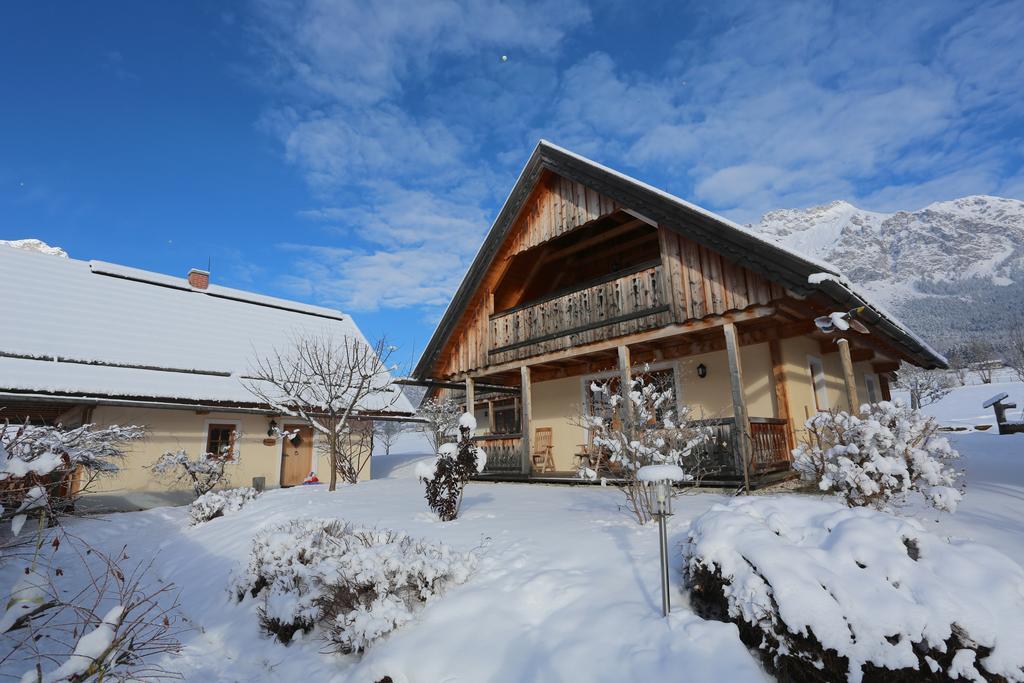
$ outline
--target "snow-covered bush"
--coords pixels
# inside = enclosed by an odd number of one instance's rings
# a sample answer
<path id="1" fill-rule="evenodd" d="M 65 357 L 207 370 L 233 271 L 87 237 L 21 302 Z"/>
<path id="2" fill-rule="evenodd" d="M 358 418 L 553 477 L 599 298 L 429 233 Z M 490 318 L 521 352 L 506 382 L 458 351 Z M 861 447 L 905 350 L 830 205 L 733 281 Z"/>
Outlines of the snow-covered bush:
<path id="1" fill-rule="evenodd" d="M 735 622 L 746 645 L 758 649 L 766 666 L 782 680 L 829 681 L 877 681 L 1024 680 L 1024 568 L 990 547 L 966 541 L 952 542 L 925 531 L 919 523 L 867 508 L 847 509 L 834 502 L 789 496 L 744 498 L 717 505 L 693 521 L 683 550 L 685 578 L 694 609 L 704 617 Z"/>
<path id="2" fill-rule="evenodd" d="M 94 479 L 117 472 L 124 457 L 126 443 L 144 438 L 146 432 L 142 427 L 117 425 L 101 428 L 88 424 L 70 430 L 60 426 L 12 425 L 8 422 L 0 422 L 0 516 L 13 516 L 13 523 L 19 530 L 29 510 L 46 511 L 52 516 L 70 509 L 74 495 L 88 490 Z M 72 486 L 72 479 L 78 472 L 77 487 Z"/>
<path id="3" fill-rule="evenodd" d="M 486 452 L 472 443 L 471 436 L 476 427 L 475 417 L 466 412 L 459 420 L 460 438 L 458 444 L 446 443 L 441 445 L 436 457 L 433 461 L 421 462 L 417 464 L 416 475 L 425 485 L 425 497 L 429 506 L 443 522 L 457 519 L 465 486 L 471 475 L 482 472 L 486 464 Z"/>
<path id="4" fill-rule="evenodd" d="M 689 407 L 684 407 L 677 413 L 674 388 L 642 374 L 632 378 L 630 388 L 625 397 L 616 388 L 617 380 L 591 383 L 590 389 L 595 399 L 594 403 L 606 406 L 611 414 L 598 415 L 587 412 L 582 415 L 581 423 L 589 432 L 598 453 L 604 454 L 625 484 L 621 487 L 626 496 L 628 508 L 641 524 L 650 520 L 652 486 L 636 477 L 641 468 L 652 465 L 672 465 L 681 467 L 684 472 L 683 481 L 699 481 L 708 468 L 706 447 L 713 435 L 711 428 L 691 418 Z M 594 479 L 603 463 L 598 462 L 582 470 L 581 475 Z M 623 400 L 628 401 L 628 410 L 622 410 Z"/>
<path id="5" fill-rule="evenodd" d="M 332 648 L 344 653 L 363 651 L 370 643 L 411 620 L 422 605 L 451 585 L 464 582 L 475 564 L 473 555 L 454 552 L 448 546 L 420 541 L 398 532 L 356 527 L 334 519 L 297 520 L 262 532 L 255 538 L 247 566 L 232 578 L 231 590 L 240 601 L 249 596 L 262 600 L 259 610 L 261 626 L 287 644 L 297 631 L 308 632 L 319 626 Z"/>
<path id="6" fill-rule="evenodd" d="M 200 496 L 190 504 L 188 511 L 190 525 L 197 525 L 238 511 L 248 503 L 254 500 L 260 493 L 251 487 L 242 487 L 220 491 L 210 491 Z"/>
<path id="7" fill-rule="evenodd" d="M 954 512 L 962 494 L 956 487 L 960 475 L 948 462 L 960 457 L 945 438 L 937 434 L 938 425 L 935 420 L 896 401 L 863 405 L 859 416 L 837 411 L 819 413 L 805 423 L 806 431 L 803 440 L 793 452 L 793 466 L 805 480 L 817 483 L 821 490 L 833 492 L 849 506 L 872 506 L 882 509 L 912 492 L 920 492 L 931 505 L 941 510 Z"/>
<path id="8" fill-rule="evenodd" d="M 226 481 L 225 465 L 231 460 L 225 455 L 208 453 L 199 455 L 192 460 L 185 449 L 163 453 L 151 467 L 153 472 L 172 483 L 188 483 L 197 498 L 212 490 Z"/>

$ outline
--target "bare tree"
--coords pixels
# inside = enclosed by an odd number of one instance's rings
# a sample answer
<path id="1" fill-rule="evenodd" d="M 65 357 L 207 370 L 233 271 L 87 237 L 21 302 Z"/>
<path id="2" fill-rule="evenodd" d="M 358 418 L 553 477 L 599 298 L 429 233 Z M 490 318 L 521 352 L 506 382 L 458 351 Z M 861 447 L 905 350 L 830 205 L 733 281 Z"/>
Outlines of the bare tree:
<path id="1" fill-rule="evenodd" d="M 1024 381 L 1024 318 L 1018 315 L 1011 321 L 1008 332 L 1006 342 L 1005 362 L 1015 373 L 1020 381 Z"/>
<path id="2" fill-rule="evenodd" d="M 399 437 L 410 429 L 409 423 L 389 420 L 379 420 L 374 423 L 373 433 L 375 441 L 381 444 L 385 455 L 390 455 L 392 447 L 395 445 Z"/>
<path id="3" fill-rule="evenodd" d="M 255 360 L 250 376 L 244 380 L 245 387 L 259 400 L 284 414 L 301 420 L 310 426 L 323 440 L 323 448 L 329 456 L 331 464 L 330 491 L 336 490 L 338 474 L 348 483 L 355 483 L 368 460 L 355 457 L 350 421 L 361 413 L 387 410 L 397 402 L 401 394 L 393 385 L 388 362 L 395 349 L 382 339 L 371 345 L 356 337 L 299 336 L 285 349 L 276 349 L 269 355 Z"/>
<path id="4" fill-rule="evenodd" d="M 421 418 L 421 428 L 428 438 L 433 453 L 438 453 L 444 444 L 454 442 L 462 410 L 457 402 L 449 398 L 430 399 L 422 403 L 417 413 L 417 417 Z"/>
<path id="5" fill-rule="evenodd" d="M 898 373 L 898 384 L 910 394 L 911 408 L 915 410 L 940 400 L 952 390 L 956 382 L 950 375 L 940 370 L 927 370 L 908 364 L 904 363 Z"/>

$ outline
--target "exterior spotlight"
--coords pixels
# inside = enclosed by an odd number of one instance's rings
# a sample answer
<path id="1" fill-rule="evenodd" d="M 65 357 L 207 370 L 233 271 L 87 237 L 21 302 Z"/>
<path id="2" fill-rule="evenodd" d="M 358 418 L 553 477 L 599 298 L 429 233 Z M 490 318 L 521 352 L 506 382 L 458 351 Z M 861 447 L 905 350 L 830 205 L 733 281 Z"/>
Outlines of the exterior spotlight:
<path id="1" fill-rule="evenodd" d="M 697 366 L 696 370 L 698 377 L 704 379 L 707 375 L 707 367 L 702 363 Z"/>

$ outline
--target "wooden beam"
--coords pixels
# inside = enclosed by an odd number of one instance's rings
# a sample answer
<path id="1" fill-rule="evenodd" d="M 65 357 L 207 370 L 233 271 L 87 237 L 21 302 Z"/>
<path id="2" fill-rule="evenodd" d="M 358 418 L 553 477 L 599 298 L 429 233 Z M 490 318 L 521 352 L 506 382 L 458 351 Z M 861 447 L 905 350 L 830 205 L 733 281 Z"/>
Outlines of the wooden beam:
<path id="1" fill-rule="evenodd" d="M 475 382 L 473 378 L 467 377 L 465 380 L 466 408 L 467 413 L 475 417 L 475 407 L 476 403 L 475 398 Z"/>
<path id="2" fill-rule="evenodd" d="M 849 340 L 842 338 L 836 341 L 839 352 L 843 370 L 846 393 L 850 413 L 853 414 L 859 411 L 859 405 L 855 377 L 853 367 L 853 363 L 849 347 Z"/>
<path id="3" fill-rule="evenodd" d="M 619 379 L 620 383 L 619 392 L 622 398 L 621 402 L 622 422 L 624 429 L 632 423 L 632 405 L 629 399 L 629 393 L 631 389 L 631 373 L 630 375 L 631 364 L 630 351 L 628 346 L 622 345 L 617 348 L 618 354 L 618 361 Z"/>
<path id="4" fill-rule="evenodd" d="M 791 422 L 788 401 L 788 381 L 779 340 L 774 339 L 769 342 L 769 349 L 772 368 L 773 386 L 776 398 L 778 418 L 786 420 L 786 433 L 788 449 L 792 450 L 795 446 L 795 440 L 793 426 Z"/>
<path id="5" fill-rule="evenodd" d="M 521 463 L 522 473 L 529 475 L 532 469 L 531 454 L 532 420 L 531 376 L 529 367 L 524 365 L 520 367 L 521 379 L 521 436 L 522 458 Z"/>
<path id="6" fill-rule="evenodd" d="M 663 327 L 627 336 L 572 347 L 529 358 L 531 364 L 544 363 L 615 349 L 620 346 L 666 339 L 673 337 L 708 331 L 728 323 L 738 323 L 756 320 L 773 316 L 777 312 L 773 306 L 756 306 L 740 311 L 735 311 L 698 320 L 692 320 L 684 323 L 668 325 Z M 519 368 L 522 360 L 485 367 L 479 374 L 491 375 Z M 457 373 L 454 378 L 464 378 L 467 373 Z"/>
<path id="7" fill-rule="evenodd" d="M 634 219 L 617 226 L 608 228 L 600 231 L 595 235 L 586 239 L 575 242 L 560 249 L 551 251 L 547 254 L 543 256 L 541 262 L 546 262 L 587 249 L 596 244 L 610 240 L 638 227 L 645 224 L 642 220 Z"/>
<path id="8" fill-rule="evenodd" d="M 723 326 L 730 372 L 731 391 L 737 435 L 736 440 L 742 465 L 745 492 L 750 493 L 749 478 L 751 444 L 749 418 L 747 412 L 744 390 L 742 368 L 737 335 L 735 324 L 730 322 Z"/>

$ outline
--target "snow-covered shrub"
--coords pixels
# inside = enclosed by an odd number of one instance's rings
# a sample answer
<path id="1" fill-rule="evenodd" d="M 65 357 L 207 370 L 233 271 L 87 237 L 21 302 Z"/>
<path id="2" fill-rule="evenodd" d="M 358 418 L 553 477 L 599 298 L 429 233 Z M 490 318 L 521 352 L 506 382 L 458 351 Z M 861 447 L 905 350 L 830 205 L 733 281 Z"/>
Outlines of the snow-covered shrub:
<path id="1" fill-rule="evenodd" d="M 951 392 L 957 385 L 956 377 L 942 370 L 928 370 L 904 363 L 898 373 L 898 385 L 910 394 L 911 407 L 920 408 L 935 403 Z"/>
<path id="2" fill-rule="evenodd" d="M 385 635 L 412 619 L 424 602 L 443 593 L 447 586 L 464 582 L 475 564 L 473 555 L 456 553 L 445 545 L 427 543 L 393 531 L 356 527 L 334 519 L 300 519 L 262 532 L 254 540 L 248 565 L 233 577 L 231 589 L 240 601 L 249 596 L 263 600 L 259 610 L 261 626 L 287 644 L 297 631 L 308 632 L 319 625 L 325 638 L 339 653 L 361 652 L 374 640 Z"/>
<path id="3" fill-rule="evenodd" d="M 210 491 L 200 496 L 190 504 L 188 512 L 191 525 L 197 525 L 225 515 L 239 511 L 243 506 L 252 501 L 258 496 L 259 492 L 250 487 L 243 487 L 219 491 Z"/>
<path id="4" fill-rule="evenodd" d="M 70 430 L 60 426 L 12 425 L 8 422 L 0 422 L 0 516 L 11 517 L 16 536 L 29 513 L 38 514 L 47 513 L 50 519 L 70 509 L 74 495 L 88 490 L 91 483 L 100 477 L 116 473 L 125 455 L 125 444 L 145 437 L 144 427 L 114 425 L 98 429 L 90 423 Z M 77 488 L 71 485 L 77 471 L 79 478 Z"/>
<path id="5" fill-rule="evenodd" d="M 594 445 L 617 470 L 616 475 L 624 480 L 622 489 L 626 496 L 628 508 L 641 524 L 650 520 L 652 486 L 636 477 L 641 468 L 652 465 L 672 465 L 681 467 L 684 472 L 683 481 L 698 481 L 708 470 L 706 445 L 712 437 L 712 429 L 692 418 L 690 409 L 684 406 L 677 412 L 674 390 L 670 385 L 640 374 L 632 378 L 629 391 L 625 396 L 617 390 L 617 379 L 590 384 L 595 404 L 605 405 L 609 414 L 601 415 L 585 412 L 580 422 L 589 432 Z M 582 470 L 581 475 L 594 479 L 602 466 L 600 462 Z M 622 400 L 628 401 L 628 410 L 622 410 Z"/>
<path id="6" fill-rule="evenodd" d="M 465 486 L 472 474 L 481 473 L 486 465 L 486 452 L 474 445 L 470 437 L 476 426 L 475 418 L 466 412 L 459 420 L 460 438 L 457 444 L 448 443 L 442 444 L 435 460 L 417 463 L 416 475 L 425 485 L 425 497 L 429 506 L 443 522 L 457 519 Z"/>
<path id="7" fill-rule="evenodd" d="M 684 572 L 693 608 L 704 617 L 735 622 L 746 645 L 758 649 L 766 666 L 782 680 L 829 681 L 877 681 L 1024 680 L 1024 569 L 997 550 L 971 542 L 946 540 L 924 530 L 918 522 L 866 508 L 848 509 L 834 502 L 791 496 L 740 498 L 712 508 L 692 522 L 684 549 Z"/>
<path id="8" fill-rule="evenodd" d="M 805 480 L 817 483 L 821 490 L 833 492 L 849 506 L 871 506 L 884 508 L 910 492 L 920 492 L 931 505 L 941 510 L 954 512 L 962 494 L 956 487 L 960 473 L 947 464 L 960 456 L 945 438 L 937 434 L 938 423 L 933 419 L 896 401 L 863 405 L 859 417 L 838 411 L 819 413 L 807 421 L 804 439 L 793 452 L 793 466 Z"/>
<path id="9" fill-rule="evenodd" d="M 199 455 L 195 459 L 191 459 L 186 450 L 180 449 L 176 451 L 168 451 L 161 455 L 151 467 L 152 471 L 158 475 L 174 483 L 187 483 L 192 489 L 197 498 L 212 490 L 226 481 L 225 465 L 231 460 L 225 455 L 208 453 Z"/>

